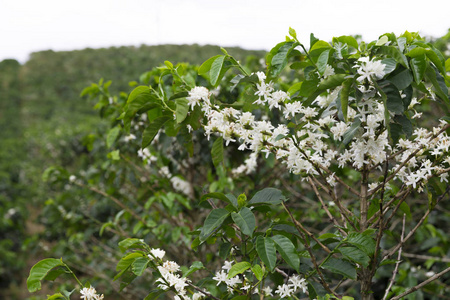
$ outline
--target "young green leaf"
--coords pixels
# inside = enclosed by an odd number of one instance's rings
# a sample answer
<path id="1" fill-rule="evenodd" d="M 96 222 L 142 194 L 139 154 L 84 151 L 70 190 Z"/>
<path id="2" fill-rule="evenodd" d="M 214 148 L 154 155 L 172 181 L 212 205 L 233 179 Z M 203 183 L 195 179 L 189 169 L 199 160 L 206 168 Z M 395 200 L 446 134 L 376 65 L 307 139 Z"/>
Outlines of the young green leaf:
<path id="1" fill-rule="evenodd" d="M 185 98 L 179 98 L 175 100 L 176 104 L 176 122 L 179 123 L 183 122 L 186 118 L 189 111 L 188 100 Z"/>
<path id="2" fill-rule="evenodd" d="M 110 148 L 112 145 L 116 140 L 119 135 L 121 130 L 120 125 L 109 130 L 107 135 L 106 142 L 107 148 Z"/>
<path id="3" fill-rule="evenodd" d="M 133 261 L 132 266 L 132 271 L 135 275 L 140 276 L 141 276 L 147 267 L 149 260 L 147 257 L 140 257 Z"/>
<path id="4" fill-rule="evenodd" d="M 210 81 L 213 86 L 215 86 L 218 82 L 219 77 L 221 73 L 225 58 L 225 56 L 221 55 L 214 60 L 211 66 L 210 73 Z"/>
<path id="5" fill-rule="evenodd" d="M 248 262 L 243 261 L 245 262 L 240 262 L 233 265 L 229 271 L 227 278 L 229 279 L 239 274 L 241 274 L 250 268 L 251 268 L 251 264 Z"/>
<path id="6" fill-rule="evenodd" d="M 214 141 L 211 152 L 211 155 L 214 166 L 217 168 L 219 165 L 223 160 L 223 150 L 224 152 L 223 145 L 223 137 L 219 137 Z"/>
<path id="7" fill-rule="evenodd" d="M 41 289 L 41 280 L 43 280 L 52 269 L 61 266 L 65 265 L 61 259 L 48 258 L 40 261 L 33 266 L 30 271 L 29 275 L 27 279 L 27 287 L 29 292 L 33 292 L 37 291 Z"/>
<path id="8" fill-rule="evenodd" d="M 253 273 L 257 279 L 257 280 L 261 281 L 264 275 L 264 272 L 259 264 L 253 265 L 251 269 Z"/>
<path id="9" fill-rule="evenodd" d="M 199 67 L 198 72 L 199 75 L 203 75 L 209 73 L 212 63 L 219 57 L 223 55 L 217 55 L 213 57 L 212 57 L 207 60 Z"/>

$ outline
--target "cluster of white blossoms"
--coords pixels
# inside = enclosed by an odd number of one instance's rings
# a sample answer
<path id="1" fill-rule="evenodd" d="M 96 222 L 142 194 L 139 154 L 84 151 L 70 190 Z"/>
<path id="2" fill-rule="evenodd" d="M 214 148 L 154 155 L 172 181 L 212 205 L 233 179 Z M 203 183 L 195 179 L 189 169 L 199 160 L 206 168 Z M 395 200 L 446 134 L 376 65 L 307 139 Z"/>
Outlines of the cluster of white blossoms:
<path id="1" fill-rule="evenodd" d="M 193 188 L 189 182 L 177 176 L 173 176 L 170 172 L 169 168 L 165 166 L 159 169 L 160 174 L 170 180 L 172 186 L 175 190 L 180 192 L 188 196 L 190 196 L 192 193 Z"/>
<path id="2" fill-rule="evenodd" d="M 138 157 L 139 157 L 149 165 L 157 160 L 157 157 L 152 155 L 147 147 L 143 149 L 139 149 L 138 152 Z"/>
<path id="3" fill-rule="evenodd" d="M 252 154 L 244 164 L 233 170 L 233 174 L 248 174 L 255 170 L 257 157 L 259 153 L 272 154 L 286 165 L 289 171 L 295 174 L 316 175 L 323 172 L 327 177 L 327 182 L 331 185 L 336 184 L 336 176 L 327 170 L 333 163 L 339 167 L 350 166 L 358 170 L 380 167 L 387 157 L 394 155 L 400 165 L 406 162 L 406 167 L 394 177 L 415 188 L 432 175 L 440 175 L 442 180 L 447 180 L 447 175 L 444 171 L 450 165 L 444 160 L 440 166 L 432 165 L 421 157 L 413 159 L 407 157 L 418 147 L 422 148 L 419 156 L 428 150 L 436 157 L 448 154 L 448 137 L 445 132 L 440 134 L 438 138 L 430 140 L 431 133 L 423 129 L 417 129 L 409 140 L 401 140 L 394 148 L 390 145 L 388 131 L 385 125 L 385 109 L 381 96 L 371 84 L 371 80 L 383 78 L 385 66 L 380 60 L 370 60 L 366 57 L 360 58 L 356 66 L 360 75 L 357 80 L 365 84 L 358 87 L 362 95 L 361 101 L 350 97 L 346 121 L 337 121 L 338 109 L 336 104 L 341 87 L 339 86 L 316 98 L 310 106 L 304 107 L 300 101 L 292 101 L 287 93 L 274 89 L 273 81 L 267 84 L 265 75 L 261 72 L 257 73 L 259 80 L 255 94 L 258 98 L 255 103 L 261 105 L 265 105 L 271 110 L 277 109 L 286 120 L 295 119 L 295 123 L 304 125 L 298 130 L 289 129 L 283 122 L 275 125 L 262 116 L 258 121 L 256 116 L 250 112 L 243 112 L 230 107 L 221 109 L 216 105 L 211 104 L 209 91 L 204 87 L 196 87 L 189 92 L 191 108 L 197 105 L 201 106 L 207 121 L 204 125 L 205 135 L 209 138 L 214 133 L 222 136 L 227 145 L 231 143 L 239 143 L 239 150 L 251 150 Z M 409 109 L 417 113 L 412 107 L 419 102 L 413 99 Z M 349 145 L 345 148 L 339 147 L 343 140 Z M 442 126 L 433 130 L 439 131 Z M 377 186 L 376 181 L 371 187 Z M 390 172 L 396 172 L 394 167 Z M 403 153 L 396 155 L 399 150 Z"/>
<path id="4" fill-rule="evenodd" d="M 246 274 L 233 276 L 235 277 L 228 278 L 228 274 L 231 268 L 232 268 L 233 262 L 225 261 L 223 266 L 221 270 L 216 272 L 215 277 L 214 275 L 213 280 L 217 281 L 217 285 L 224 283 L 227 287 L 228 293 L 232 294 L 240 292 L 246 292 L 250 291 L 254 294 L 258 294 L 262 296 L 273 297 L 273 289 L 269 286 L 262 288 L 261 291 L 258 288 L 259 285 L 253 284 Z M 301 290 L 305 294 L 307 290 L 307 283 L 305 279 L 298 275 L 293 275 L 287 279 L 287 284 L 285 284 L 278 286 L 275 292 L 281 298 L 285 298 L 290 297 Z M 251 273 L 250 271 L 247 272 Z"/>
<path id="5" fill-rule="evenodd" d="M 95 288 L 91 287 L 88 288 L 84 287 L 84 288 L 80 290 L 81 297 L 80 298 L 80 299 L 89 300 L 102 300 L 104 299 L 104 295 L 103 294 L 101 295 L 97 294 L 97 292 Z"/>
<path id="6" fill-rule="evenodd" d="M 180 266 L 176 262 L 167 260 L 163 262 L 163 258 L 165 254 L 165 251 L 158 248 L 150 249 L 150 254 L 147 256 L 152 260 L 157 261 L 158 266 L 158 270 L 162 277 L 156 280 L 158 284 L 158 288 L 165 290 L 169 290 L 171 287 L 175 291 L 177 295 L 173 296 L 175 300 L 197 300 L 205 298 L 203 293 L 193 293 L 191 297 L 187 293 L 186 287 L 189 286 L 190 281 L 186 277 L 182 277 L 176 273 L 180 271 Z"/>

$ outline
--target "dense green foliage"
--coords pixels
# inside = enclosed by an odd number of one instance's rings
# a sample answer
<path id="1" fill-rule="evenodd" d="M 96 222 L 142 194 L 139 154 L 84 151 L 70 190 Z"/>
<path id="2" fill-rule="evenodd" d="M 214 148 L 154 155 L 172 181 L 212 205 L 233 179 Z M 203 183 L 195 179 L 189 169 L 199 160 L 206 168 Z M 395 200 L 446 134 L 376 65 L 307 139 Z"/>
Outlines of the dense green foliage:
<path id="1" fill-rule="evenodd" d="M 55 247 L 59 256 L 66 256 L 67 249 L 73 249 L 73 240 L 81 235 L 90 238 L 92 233 L 98 233 L 98 222 L 103 222 L 116 211 L 103 201 L 98 206 L 102 207 L 90 217 L 92 222 L 83 220 L 86 213 L 81 206 L 81 211 L 71 213 L 72 218 L 64 215 L 80 205 L 80 198 L 71 190 L 64 191 L 64 185 L 50 186 L 41 180 L 44 170 L 51 166 L 58 166 L 70 170 L 86 169 L 93 173 L 93 164 L 98 154 L 103 159 L 103 152 L 94 147 L 94 141 L 102 136 L 109 126 L 108 122 L 98 118 L 98 113 L 93 110 L 93 104 L 80 98 L 80 92 L 87 86 L 101 78 L 113 80 L 111 91 L 116 94 L 129 89 L 129 81 L 138 80 L 141 74 L 159 65 L 167 58 L 175 62 L 190 61 L 197 64 L 218 52 L 218 47 L 191 45 L 162 45 L 153 46 L 127 47 L 60 52 L 47 51 L 34 53 L 23 66 L 14 60 L 6 60 L 0 63 L 0 217 L 0 298 L 5 299 L 26 298 L 23 283 L 29 268 L 39 257 Z M 236 48 L 235 52 L 242 58 L 252 55 L 262 56 L 262 52 L 244 50 Z M 59 244 L 56 240 L 67 241 L 67 248 Z M 81 257 L 87 257 L 84 252 Z"/>

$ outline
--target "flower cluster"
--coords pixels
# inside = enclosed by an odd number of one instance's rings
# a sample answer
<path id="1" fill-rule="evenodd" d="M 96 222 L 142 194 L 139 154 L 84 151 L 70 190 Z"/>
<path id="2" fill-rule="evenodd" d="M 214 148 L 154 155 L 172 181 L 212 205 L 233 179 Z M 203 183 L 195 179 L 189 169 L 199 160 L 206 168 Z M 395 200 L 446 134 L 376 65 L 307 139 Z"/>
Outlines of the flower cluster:
<path id="1" fill-rule="evenodd" d="M 84 288 L 80 290 L 81 297 L 80 298 L 80 299 L 89 300 L 102 300 L 104 299 L 104 295 L 103 294 L 101 295 L 97 294 L 97 292 L 95 288 L 91 287 L 88 288 L 84 287 Z"/>

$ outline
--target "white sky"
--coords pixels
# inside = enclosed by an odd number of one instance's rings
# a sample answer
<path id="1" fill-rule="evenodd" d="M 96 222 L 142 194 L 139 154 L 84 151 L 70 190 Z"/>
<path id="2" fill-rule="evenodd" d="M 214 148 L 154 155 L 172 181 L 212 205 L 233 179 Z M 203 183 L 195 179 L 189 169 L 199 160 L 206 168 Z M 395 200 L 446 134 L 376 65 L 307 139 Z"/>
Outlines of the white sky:
<path id="1" fill-rule="evenodd" d="M 300 0 L 229 0 L 225 1 L 203 0 L 75 0 L 0 0 L 0 61 L 6 58 L 12 58 L 25 62 L 31 52 L 51 49 L 56 51 L 115 46 L 195 43 L 202 44 L 214 44 L 222 46 L 239 46 L 250 49 L 269 49 L 284 39 L 288 32 L 289 27 L 293 27 L 304 44 L 309 45 L 309 35 L 312 31 L 319 39 L 329 40 L 334 36 L 357 34 L 362 34 L 365 40 L 371 41 L 387 31 L 400 34 L 406 30 L 437 37 L 444 35 L 450 27 L 450 0 L 444 0 Z"/>

